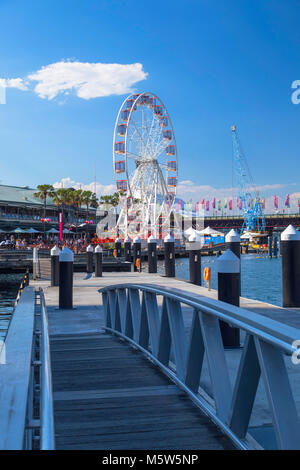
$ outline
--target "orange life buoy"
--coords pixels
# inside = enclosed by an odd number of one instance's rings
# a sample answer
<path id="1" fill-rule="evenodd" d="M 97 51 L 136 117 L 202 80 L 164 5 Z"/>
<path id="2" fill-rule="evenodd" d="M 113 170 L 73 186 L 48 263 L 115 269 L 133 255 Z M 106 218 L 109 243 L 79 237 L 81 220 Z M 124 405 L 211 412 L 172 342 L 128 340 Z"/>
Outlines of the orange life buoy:
<path id="1" fill-rule="evenodd" d="M 116 257 L 117 251 L 116 253 L 116 249 L 114 249 L 113 254 L 114 257 Z"/>
<path id="2" fill-rule="evenodd" d="M 210 279 L 211 271 L 212 270 L 208 267 L 205 267 L 204 272 L 204 280 L 207 281 Z"/>
<path id="3" fill-rule="evenodd" d="M 136 267 L 139 268 L 140 266 L 140 260 L 138 257 L 136 260 Z"/>

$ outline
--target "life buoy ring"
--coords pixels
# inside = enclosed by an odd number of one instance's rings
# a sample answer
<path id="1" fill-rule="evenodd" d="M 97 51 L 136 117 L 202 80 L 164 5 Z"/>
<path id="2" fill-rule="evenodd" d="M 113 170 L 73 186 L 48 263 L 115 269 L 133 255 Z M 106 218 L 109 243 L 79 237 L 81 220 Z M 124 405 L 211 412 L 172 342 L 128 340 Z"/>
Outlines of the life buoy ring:
<path id="1" fill-rule="evenodd" d="M 115 258 L 117 254 L 116 249 L 114 249 L 113 254 L 113 255 Z"/>
<path id="2" fill-rule="evenodd" d="M 205 267 L 204 272 L 204 280 L 206 281 L 210 280 L 211 270 L 209 267 Z"/>
<path id="3" fill-rule="evenodd" d="M 136 267 L 139 268 L 140 266 L 140 260 L 138 257 L 136 260 Z"/>

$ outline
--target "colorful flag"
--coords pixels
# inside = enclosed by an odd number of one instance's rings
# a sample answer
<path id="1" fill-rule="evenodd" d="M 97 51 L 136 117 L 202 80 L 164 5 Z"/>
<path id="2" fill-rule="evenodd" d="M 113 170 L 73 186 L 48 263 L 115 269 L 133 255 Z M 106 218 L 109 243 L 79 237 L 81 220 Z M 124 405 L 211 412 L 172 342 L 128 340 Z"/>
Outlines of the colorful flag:
<path id="1" fill-rule="evenodd" d="M 274 196 L 274 206 L 277 210 L 278 208 L 278 198 L 275 194 Z"/>
<path id="2" fill-rule="evenodd" d="M 221 210 L 221 200 L 218 200 L 217 206 L 219 211 Z"/>
<path id="3" fill-rule="evenodd" d="M 228 203 L 227 198 L 226 198 L 224 202 L 224 208 L 227 208 Z"/>
<path id="4" fill-rule="evenodd" d="M 197 201 L 195 205 L 195 210 L 197 214 L 199 211 L 199 201 Z"/>
<path id="5" fill-rule="evenodd" d="M 251 198 L 249 195 L 248 200 L 248 204 L 247 204 L 249 208 L 251 205 Z"/>
<path id="6" fill-rule="evenodd" d="M 285 206 L 289 208 L 290 206 L 290 198 L 288 193 L 286 196 L 285 202 Z"/>
<path id="7" fill-rule="evenodd" d="M 191 199 L 186 203 L 185 208 L 185 210 L 188 212 L 192 210 L 192 199 Z"/>
<path id="8" fill-rule="evenodd" d="M 262 201 L 262 208 L 265 209 L 265 198 L 263 198 Z"/>
<path id="9" fill-rule="evenodd" d="M 229 202 L 229 210 L 232 210 L 232 199 L 230 199 Z"/>
<path id="10" fill-rule="evenodd" d="M 215 196 L 212 201 L 212 208 L 215 209 L 216 207 L 216 201 Z"/>
<path id="11" fill-rule="evenodd" d="M 238 209 L 240 205 L 239 202 L 239 198 L 237 195 L 237 207 Z"/>
<path id="12" fill-rule="evenodd" d="M 180 211 L 181 207 L 181 200 L 178 200 L 176 207 L 176 211 Z"/>
<path id="13" fill-rule="evenodd" d="M 239 208 L 238 206 L 239 210 L 242 210 L 242 200 L 240 200 L 239 203 Z"/>
<path id="14" fill-rule="evenodd" d="M 209 200 L 207 200 L 206 203 L 206 211 L 209 211 Z"/>
<path id="15" fill-rule="evenodd" d="M 205 207 L 205 199 L 202 199 L 202 204 L 201 202 L 202 206 L 203 211 Z"/>

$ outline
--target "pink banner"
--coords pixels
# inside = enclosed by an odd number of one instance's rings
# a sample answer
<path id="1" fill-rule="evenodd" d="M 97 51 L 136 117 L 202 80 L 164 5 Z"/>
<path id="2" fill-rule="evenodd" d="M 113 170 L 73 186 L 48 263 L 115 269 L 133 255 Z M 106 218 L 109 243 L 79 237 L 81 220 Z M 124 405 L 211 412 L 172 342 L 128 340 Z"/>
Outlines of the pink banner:
<path id="1" fill-rule="evenodd" d="M 63 238 L 63 226 L 62 213 L 59 213 L 59 236 L 61 242 Z"/>

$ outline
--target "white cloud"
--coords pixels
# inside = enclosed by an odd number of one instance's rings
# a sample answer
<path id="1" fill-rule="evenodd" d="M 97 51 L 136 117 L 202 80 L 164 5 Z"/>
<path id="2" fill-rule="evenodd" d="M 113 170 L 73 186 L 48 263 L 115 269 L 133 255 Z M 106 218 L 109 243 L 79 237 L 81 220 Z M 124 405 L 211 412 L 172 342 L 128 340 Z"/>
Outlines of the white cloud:
<path id="1" fill-rule="evenodd" d="M 60 93 L 67 94 L 73 90 L 78 97 L 88 100 L 92 98 L 103 97 L 115 94 L 120 95 L 132 92 L 132 85 L 142 80 L 146 80 L 147 74 L 143 71 L 143 67 L 141 63 L 129 64 L 117 64 L 89 63 L 65 61 L 61 61 L 43 67 L 34 73 L 27 76 L 30 81 L 38 82 L 34 89 L 38 96 L 50 100 L 54 98 Z"/>
<path id="2" fill-rule="evenodd" d="M 235 199 L 238 193 L 238 188 L 232 187 L 222 188 L 218 188 L 208 185 L 198 185 L 190 180 L 179 181 L 177 189 L 177 197 L 187 201 L 191 199 L 194 203 L 203 199 L 212 201 L 214 197 L 218 200 L 221 199 L 222 201 L 226 198 L 228 199 L 234 197 Z M 265 197 L 265 201 L 266 205 L 265 209 L 265 213 L 269 213 L 274 212 L 274 194 L 277 194 L 280 209 L 284 208 L 285 195 L 290 192 L 290 212 L 298 212 L 298 197 L 300 197 L 300 193 L 289 191 L 297 184 L 295 183 L 284 184 L 276 183 L 274 184 L 267 184 L 255 187 L 260 192 L 260 197 Z M 233 210 L 231 214 L 239 214 L 235 204 L 233 204 Z"/>
<path id="3" fill-rule="evenodd" d="M 5 88 L 16 88 L 24 91 L 28 89 L 28 87 L 27 85 L 22 78 L 6 79 L 0 78 L 0 87 Z"/>
<path id="4" fill-rule="evenodd" d="M 132 86 L 138 82 L 146 79 L 148 74 L 144 72 L 142 64 L 138 63 L 128 64 L 93 63 L 65 60 L 41 67 L 39 70 L 28 75 L 26 79 L 18 78 L 0 78 L 0 87 L 9 88 L 17 88 L 21 90 L 28 90 L 32 83 L 34 91 L 40 98 L 51 100 L 60 95 L 67 95 L 73 92 L 80 98 L 88 100 L 88 99 L 113 95 L 117 95 L 128 94 L 134 91 Z"/>
<path id="5" fill-rule="evenodd" d="M 190 198 L 198 200 L 203 198 L 208 199 L 214 197 L 219 198 L 223 198 L 235 196 L 239 189 L 235 187 L 220 188 L 216 188 L 212 186 L 208 185 L 196 185 L 193 181 L 189 180 L 185 180 L 179 182 L 177 189 L 177 194 L 179 198 L 186 199 L 190 199 Z M 295 186 L 296 183 L 291 183 L 289 184 L 269 184 L 257 186 L 253 189 L 260 191 L 261 195 L 265 192 L 278 190 L 286 187 Z"/>
<path id="6" fill-rule="evenodd" d="M 69 177 L 66 177 L 61 179 L 61 181 L 56 182 L 52 185 L 56 188 L 68 188 L 72 187 L 76 189 L 88 190 L 94 192 L 95 192 L 95 184 L 96 186 L 96 193 L 97 197 L 101 196 L 102 195 L 113 194 L 116 190 L 116 186 L 113 184 L 108 185 L 104 185 L 98 182 L 93 182 L 86 184 L 79 182 L 77 182 Z"/>

